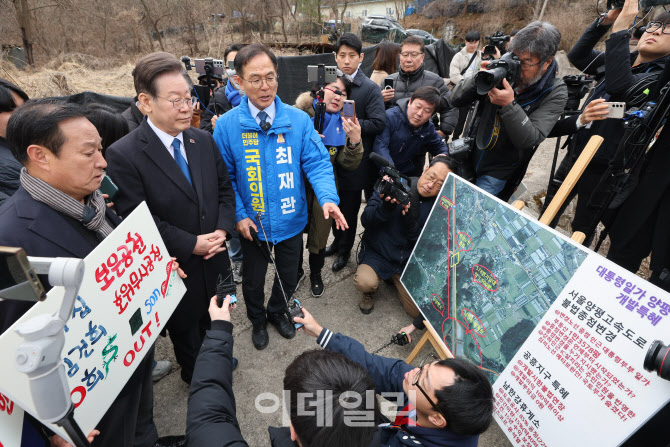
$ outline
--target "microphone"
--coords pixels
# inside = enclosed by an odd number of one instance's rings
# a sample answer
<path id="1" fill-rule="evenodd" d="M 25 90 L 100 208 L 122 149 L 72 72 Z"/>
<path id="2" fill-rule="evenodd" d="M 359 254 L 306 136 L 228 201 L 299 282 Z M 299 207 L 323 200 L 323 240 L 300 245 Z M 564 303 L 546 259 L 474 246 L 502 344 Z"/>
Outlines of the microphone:
<path id="1" fill-rule="evenodd" d="M 265 123 L 261 125 L 262 130 L 265 132 L 267 132 L 271 127 L 271 123 L 265 122 Z"/>
<path id="2" fill-rule="evenodd" d="M 369 159 L 373 161 L 378 167 L 386 167 L 395 168 L 394 164 L 390 162 L 385 158 L 378 154 L 374 152 L 370 152 Z"/>

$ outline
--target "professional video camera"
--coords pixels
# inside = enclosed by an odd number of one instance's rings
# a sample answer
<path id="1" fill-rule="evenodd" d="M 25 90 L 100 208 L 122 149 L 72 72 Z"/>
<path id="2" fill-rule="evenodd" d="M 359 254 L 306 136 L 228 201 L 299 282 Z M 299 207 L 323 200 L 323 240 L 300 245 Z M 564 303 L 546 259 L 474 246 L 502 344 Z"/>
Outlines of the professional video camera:
<path id="1" fill-rule="evenodd" d="M 485 36 L 489 43 L 485 46 L 482 52 L 483 56 L 486 56 L 484 60 L 491 59 L 496 53 L 496 47 L 502 56 L 505 52 L 505 43 L 510 41 L 510 35 L 504 35 L 501 31 L 497 31 L 491 36 Z"/>
<path id="2" fill-rule="evenodd" d="M 471 158 L 472 150 L 474 143 L 474 139 L 469 137 L 464 137 L 447 143 L 448 153 L 458 164 L 458 174 L 464 179 L 470 182 L 474 183 L 475 179 L 475 174 Z"/>
<path id="3" fill-rule="evenodd" d="M 326 105 L 324 101 L 324 89 L 327 84 L 337 81 L 337 66 L 326 66 L 322 64 L 317 65 L 310 65 L 307 67 L 308 73 L 308 82 L 316 83 L 317 87 L 317 99 L 318 101 L 315 107 L 314 126 L 318 133 L 322 135 L 326 110 Z"/>
<path id="4" fill-rule="evenodd" d="M 579 75 L 567 75 L 563 77 L 563 80 L 567 86 L 568 90 L 568 99 L 564 108 L 565 114 L 567 115 L 571 115 L 579 113 L 580 105 L 581 101 L 587 93 L 592 82 L 595 82 L 595 76 L 581 74 Z"/>
<path id="5" fill-rule="evenodd" d="M 370 159 L 381 168 L 379 177 L 374 186 L 374 189 L 385 196 L 395 199 L 402 205 L 408 205 L 410 202 L 410 193 L 411 179 L 397 171 L 392 163 L 376 153 L 370 153 Z M 388 176 L 389 180 L 384 179 L 384 176 Z"/>
<path id="6" fill-rule="evenodd" d="M 507 53 L 500 58 L 489 63 L 487 70 L 479 71 L 475 76 L 475 83 L 477 90 L 477 94 L 482 95 L 486 94 L 495 87 L 502 88 L 502 80 L 506 78 L 513 89 L 520 79 L 521 69 L 521 64 L 519 59 L 514 53 Z"/>

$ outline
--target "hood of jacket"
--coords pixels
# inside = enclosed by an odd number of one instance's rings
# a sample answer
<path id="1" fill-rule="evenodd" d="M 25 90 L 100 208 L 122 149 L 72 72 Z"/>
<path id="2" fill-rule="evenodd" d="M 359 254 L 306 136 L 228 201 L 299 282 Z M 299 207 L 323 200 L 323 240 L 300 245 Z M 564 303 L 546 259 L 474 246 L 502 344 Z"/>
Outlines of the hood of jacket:
<path id="1" fill-rule="evenodd" d="M 295 107 L 306 112 L 311 116 L 314 114 L 313 109 L 313 102 L 314 98 L 311 93 L 312 92 L 307 91 L 300 94 L 297 98 L 295 102 Z"/>

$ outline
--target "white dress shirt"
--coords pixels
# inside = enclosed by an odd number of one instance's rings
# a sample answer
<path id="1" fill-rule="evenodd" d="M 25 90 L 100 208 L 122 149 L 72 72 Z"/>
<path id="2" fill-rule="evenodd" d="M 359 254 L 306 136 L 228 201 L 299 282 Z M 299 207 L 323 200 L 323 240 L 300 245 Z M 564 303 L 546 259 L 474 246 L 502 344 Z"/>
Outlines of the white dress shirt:
<path id="1" fill-rule="evenodd" d="M 169 152 L 173 159 L 174 157 L 174 149 L 172 145 L 174 139 L 177 138 L 180 142 L 180 152 L 183 157 L 188 163 L 188 159 L 186 153 L 183 138 L 183 133 L 179 133 L 176 137 L 174 137 L 161 130 L 154 125 L 149 117 L 147 118 L 148 123 L 154 132 L 159 138 Z"/>

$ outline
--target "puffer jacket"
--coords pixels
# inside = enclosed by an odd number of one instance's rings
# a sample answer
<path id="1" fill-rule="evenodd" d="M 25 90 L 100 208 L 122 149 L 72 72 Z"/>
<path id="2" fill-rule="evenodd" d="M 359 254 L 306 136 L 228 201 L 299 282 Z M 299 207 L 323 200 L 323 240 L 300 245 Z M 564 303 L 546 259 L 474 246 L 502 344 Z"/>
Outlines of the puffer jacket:
<path id="1" fill-rule="evenodd" d="M 256 216 L 259 211 L 263 217 L 263 225 L 269 241 L 275 244 L 299 234 L 307 223 L 307 205 L 303 172 L 311 185 L 321 206 L 327 203 L 339 204 L 330 157 L 309 117 L 306 113 L 283 103 L 277 95 L 275 99 L 276 115 L 269 130 L 264 132 L 250 113 L 248 98 L 244 95 L 239 105 L 220 117 L 215 128 L 213 136 L 225 162 L 234 188 L 236 201 L 236 223 L 248 217 L 258 226 Z M 265 240 L 265 234 L 259 230 L 259 238 Z"/>
<path id="2" fill-rule="evenodd" d="M 467 53 L 467 48 L 464 48 L 455 55 L 452 60 L 450 66 L 450 83 L 457 84 L 466 77 L 466 74 L 460 74 L 466 68 L 470 69 L 474 66 L 475 67 L 474 72 L 476 73 L 479 69 L 478 65 L 482 63 L 482 55 L 481 50 L 476 50 L 476 59 L 470 63 L 471 55 Z"/>
<path id="3" fill-rule="evenodd" d="M 451 134 L 456 126 L 459 112 L 457 108 L 453 107 L 450 101 L 450 93 L 448 88 L 443 79 L 437 74 L 425 69 L 423 63 L 414 73 L 406 73 L 401 69 L 397 72 L 390 75 L 385 79 L 393 80 L 393 87 L 395 91 L 394 98 L 389 102 L 385 104 L 388 109 L 397 104 L 400 99 L 407 98 L 411 98 L 412 94 L 420 87 L 425 86 L 431 86 L 435 87 L 439 90 L 442 100 L 438 108 L 440 120 L 440 130 L 447 135 Z"/>

